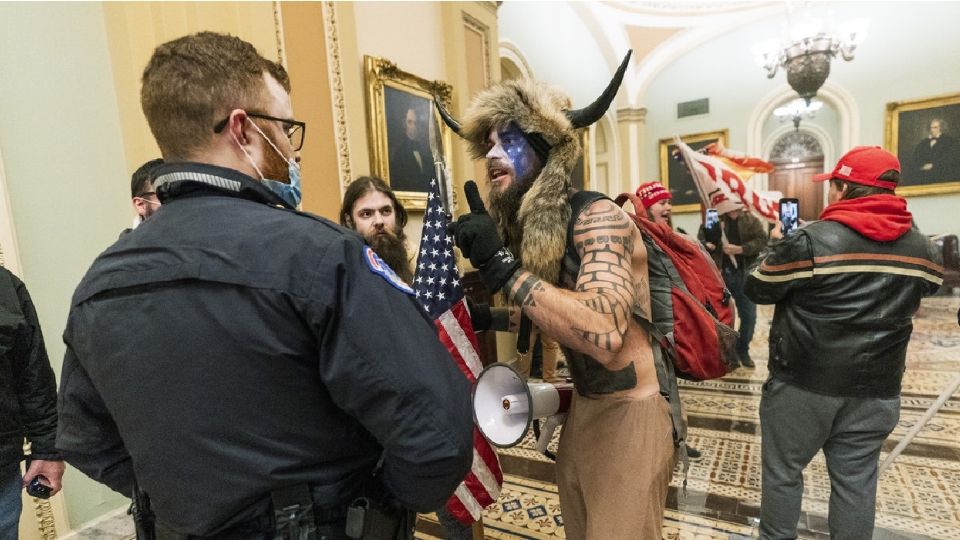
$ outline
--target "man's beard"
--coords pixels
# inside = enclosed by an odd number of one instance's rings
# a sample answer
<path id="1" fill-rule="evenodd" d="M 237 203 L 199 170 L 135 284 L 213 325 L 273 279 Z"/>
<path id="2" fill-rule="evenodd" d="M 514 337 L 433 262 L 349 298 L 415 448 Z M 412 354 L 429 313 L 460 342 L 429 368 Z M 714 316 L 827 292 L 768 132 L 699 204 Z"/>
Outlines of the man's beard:
<path id="1" fill-rule="evenodd" d="M 499 226 L 505 244 L 515 253 L 519 253 L 520 243 L 522 239 L 522 224 L 517 220 L 523 197 L 532 185 L 534 179 L 524 178 L 523 180 L 515 181 L 502 192 L 495 189 L 491 190 L 489 196 L 490 213 Z"/>
<path id="2" fill-rule="evenodd" d="M 366 238 L 366 242 L 381 259 L 407 284 L 411 284 L 413 280 L 412 273 L 408 263 L 409 259 L 405 239 L 405 234 L 402 229 L 397 233 L 386 231 L 386 234 L 375 234 L 370 238 Z"/>
<path id="3" fill-rule="evenodd" d="M 282 158 L 277 151 L 268 145 L 261 168 L 261 172 L 266 179 L 270 179 L 285 183 L 289 183 L 289 166 L 288 161 Z"/>

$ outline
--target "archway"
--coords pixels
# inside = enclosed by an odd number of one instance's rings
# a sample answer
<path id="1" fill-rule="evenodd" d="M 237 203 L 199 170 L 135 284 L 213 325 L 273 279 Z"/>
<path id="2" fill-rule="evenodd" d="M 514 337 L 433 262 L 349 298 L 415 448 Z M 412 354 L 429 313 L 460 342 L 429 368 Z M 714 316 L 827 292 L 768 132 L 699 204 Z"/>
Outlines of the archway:
<path id="1" fill-rule="evenodd" d="M 768 189 L 782 193 L 784 197 L 799 199 L 801 219 L 809 221 L 817 219 L 824 206 L 823 184 L 812 182 L 812 176 L 822 172 L 824 163 L 824 150 L 818 138 L 805 130 L 790 130 L 776 138 L 768 158 L 775 168 L 768 176 Z"/>

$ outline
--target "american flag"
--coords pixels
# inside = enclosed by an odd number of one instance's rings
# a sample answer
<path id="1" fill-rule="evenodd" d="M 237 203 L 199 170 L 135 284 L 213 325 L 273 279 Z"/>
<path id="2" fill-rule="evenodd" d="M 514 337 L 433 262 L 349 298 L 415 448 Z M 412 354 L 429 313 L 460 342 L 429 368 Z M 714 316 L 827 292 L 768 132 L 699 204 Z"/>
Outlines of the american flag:
<path id="1" fill-rule="evenodd" d="M 446 347 L 462 372 L 472 384 L 482 369 L 477 350 L 477 344 L 464 298 L 464 294 L 453 251 L 453 240 L 447 233 L 448 218 L 442 204 L 437 181 L 431 180 L 413 287 L 416 295 L 437 326 L 440 340 Z M 502 484 L 502 474 L 496 453 L 475 425 L 473 438 L 474 458 L 471 470 L 446 504 L 447 510 L 462 523 L 469 524 L 480 519 L 483 508 L 497 501 Z"/>

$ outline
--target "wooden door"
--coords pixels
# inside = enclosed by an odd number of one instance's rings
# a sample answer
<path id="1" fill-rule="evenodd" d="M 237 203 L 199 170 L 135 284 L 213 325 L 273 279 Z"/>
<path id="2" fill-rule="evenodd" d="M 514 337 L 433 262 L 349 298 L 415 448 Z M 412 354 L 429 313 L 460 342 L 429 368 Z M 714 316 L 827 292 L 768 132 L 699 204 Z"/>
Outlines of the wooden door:
<path id="1" fill-rule="evenodd" d="M 769 190 L 780 191 L 786 198 L 795 198 L 799 199 L 800 219 L 807 221 L 817 220 L 824 206 L 824 195 L 827 183 L 817 183 L 812 181 L 812 177 L 823 172 L 823 159 L 821 155 L 820 157 L 798 162 L 787 161 L 783 162 L 773 161 L 775 168 L 769 176 Z"/>

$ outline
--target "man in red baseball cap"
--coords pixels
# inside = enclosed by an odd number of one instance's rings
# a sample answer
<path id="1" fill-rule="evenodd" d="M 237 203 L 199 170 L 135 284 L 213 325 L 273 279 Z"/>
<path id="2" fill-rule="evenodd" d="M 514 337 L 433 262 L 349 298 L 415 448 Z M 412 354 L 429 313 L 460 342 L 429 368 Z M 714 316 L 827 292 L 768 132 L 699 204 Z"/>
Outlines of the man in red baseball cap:
<path id="1" fill-rule="evenodd" d="M 769 379 L 764 383 L 760 407 L 762 442 L 762 498 L 760 516 L 760 538 L 796 538 L 803 490 L 802 471 L 819 450 L 823 450 L 832 481 L 828 520 L 831 538 L 864 539 L 872 538 L 879 454 L 883 443 L 899 419 L 901 382 L 913 317 L 923 296 L 934 294 L 942 282 L 941 256 L 930 240 L 915 227 L 905 200 L 893 193 L 900 179 L 900 165 L 896 157 L 878 147 L 858 146 L 845 154 L 830 173 L 816 176 L 815 181 L 829 181 L 829 204 L 819 219 L 781 238 L 779 226 L 772 229 L 772 243 L 751 270 L 746 283 L 746 293 L 756 304 L 776 304 L 770 335 Z"/>

